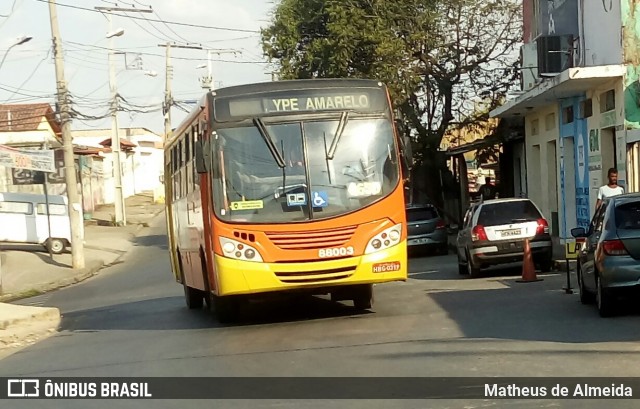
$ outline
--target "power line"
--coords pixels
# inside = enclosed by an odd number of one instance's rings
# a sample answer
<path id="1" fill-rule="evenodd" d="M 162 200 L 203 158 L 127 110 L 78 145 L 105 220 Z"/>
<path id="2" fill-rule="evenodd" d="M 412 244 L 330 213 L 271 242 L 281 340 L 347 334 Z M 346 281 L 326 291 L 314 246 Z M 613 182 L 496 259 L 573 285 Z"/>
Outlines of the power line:
<path id="1" fill-rule="evenodd" d="M 43 62 L 48 58 L 51 50 L 51 48 L 50 48 L 47 53 L 47 54 L 44 58 L 39 61 L 35 68 L 27 78 L 20 85 L 14 92 L 13 91 L 5 101 L 6 102 L 10 100 L 13 95 L 22 90 L 23 86 L 30 80 L 37 71 L 42 63 Z"/>
<path id="2" fill-rule="evenodd" d="M 167 41 L 167 38 L 168 39 L 172 41 L 174 40 L 166 36 L 165 37 L 161 37 L 151 32 L 145 28 L 139 23 L 134 19 L 132 19 L 133 23 L 135 24 L 141 29 L 157 39 L 163 41 Z M 160 30 L 155 27 L 152 23 L 149 24 L 156 30 L 162 34 L 163 34 Z M 126 13 L 125 13 L 127 17 L 132 18 L 132 16 L 130 16 Z"/>
<path id="3" fill-rule="evenodd" d="M 261 33 L 257 30 L 241 29 L 223 27 L 202 25 L 169 21 L 165 23 L 168 24 L 196 28 L 200 28 L 234 32 Z M 58 6 L 81 10 L 85 11 L 96 12 L 100 12 L 93 9 L 76 6 L 65 4 L 57 3 Z M 134 19 L 144 20 L 158 22 L 162 22 L 161 20 L 153 19 L 147 19 L 140 17 L 128 16 L 123 14 L 115 13 L 110 13 L 116 16 L 127 17 Z M 48 3 L 48 0 L 34 0 L 43 3 Z"/>
<path id="4" fill-rule="evenodd" d="M 158 13 L 154 10 L 154 13 L 163 24 L 165 26 L 181 40 L 187 43 L 191 43 L 191 42 L 180 35 L 176 32 L 162 19 Z"/>
<path id="5" fill-rule="evenodd" d="M 15 6 L 17 2 L 17 0 L 14 0 L 10 10 L 9 14 L 3 15 L 5 14 L 0 14 L 0 17 L 4 17 L 7 18 L 11 16 L 13 14 Z"/>
<path id="6" fill-rule="evenodd" d="M 0 85 L 0 89 L 1 89 L 8 92 L 14 92 L 15 90 L 15 94 L 16 94 L 29 97 L 37 98 L 41 98 L 53 96 L 55 94 L 43 95 L 35 95 L 27 94 L 20 92 L 16 91 L 16 89 L 8 89 Z"/>
<path id="7" fill-rule="evenodd" d="M 243 61 L 233 60 L 215 59 L 211 61 L 231 63 L 250 64 L 270 64 L 265 61 Z M 172 59 L 194 61 L 207 61 L 207 58 L 199 58 L 177 57 L 172 57 Z M 105 47 L 95 46 L 76 42 L 68 41 L 67 43 L 73 44 L 86 47 L 91 47 L 108 50 L 109 49 Z M 158 57 L 164 57 L 163 55 L 151 53 L 141 52 L 136 52 L 137 54 Z M 116 50 L 119 52 L 125 52 L 127 51 L 121 50 Z M 41 1 L 37 0 L 35 1 Z"/>

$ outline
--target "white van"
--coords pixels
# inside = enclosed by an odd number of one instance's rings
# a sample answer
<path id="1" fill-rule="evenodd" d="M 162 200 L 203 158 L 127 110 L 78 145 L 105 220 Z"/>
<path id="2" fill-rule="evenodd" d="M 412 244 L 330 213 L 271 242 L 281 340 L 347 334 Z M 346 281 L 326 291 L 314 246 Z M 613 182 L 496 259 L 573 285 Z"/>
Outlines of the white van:
<path id="1" fill-rule="evenodd" d="M 50 249 L 52 253 L 61 254 L 71 242 L 69 211 L 67 197 L 59 195 L 48 195 L 50 213 L 51 233 L 49 235 L 45 196 L 41 194 L 17 193 L 0 193 L 0 242 L 35 244 L 40 244 Z"/>

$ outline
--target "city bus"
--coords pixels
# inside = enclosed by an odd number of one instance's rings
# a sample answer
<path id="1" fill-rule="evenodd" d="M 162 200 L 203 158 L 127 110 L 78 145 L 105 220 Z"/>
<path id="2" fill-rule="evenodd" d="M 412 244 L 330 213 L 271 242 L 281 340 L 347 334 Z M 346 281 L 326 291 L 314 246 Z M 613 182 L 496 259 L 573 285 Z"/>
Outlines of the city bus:
<path id="1" fill-rule="evenodd" d="M 373 284 L 407 280 L 407 253 L 404 185 L 408 177 L 410 149 L 407 138 L 399 135 L 388 90 L 383 83 L 373 80 L 339 79 L 312 79 L 268 82 L 222 88 L 206 93 L 165 143 L 165 184 L 168 242 L 172 270 L 177 282 L 183 285 L 187 306 L 192 309 L 207 308 L 215 312 L 220 323 L 237 320 L 241 305 L 253 298 L 275 293 L 298 292 L 328 296 L 335 301 L 352 301 L 356 309 L 371 309 L 373 300 Z"/>

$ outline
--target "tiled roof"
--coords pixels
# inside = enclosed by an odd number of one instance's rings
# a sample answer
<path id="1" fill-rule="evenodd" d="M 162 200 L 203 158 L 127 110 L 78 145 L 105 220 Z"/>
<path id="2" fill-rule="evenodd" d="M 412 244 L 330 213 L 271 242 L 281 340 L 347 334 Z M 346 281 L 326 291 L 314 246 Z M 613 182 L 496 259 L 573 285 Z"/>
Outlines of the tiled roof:
<path id="1" fill-rule="evenodd" d="M 34 103 L 32 104 L 0 104 L 0 132 L 12 132 L 35 131 L 42 121 L 43 117 L 47 119 L 54 132 L 58 137 L 61 133 L 61 127 L 55 116 L 55 112 L 49 103 Z"/>
<path id="2" fill-rule="evenodd" d="M 134 143 L 125 139 L 120 138 L 120 143 L 121 149 L 124 148 L 135 148 L 137 145 Z M 112 142 L 111 138 L 109 138 L 104 140 L 99 144 L 105 147 L 111 147 Z"/>

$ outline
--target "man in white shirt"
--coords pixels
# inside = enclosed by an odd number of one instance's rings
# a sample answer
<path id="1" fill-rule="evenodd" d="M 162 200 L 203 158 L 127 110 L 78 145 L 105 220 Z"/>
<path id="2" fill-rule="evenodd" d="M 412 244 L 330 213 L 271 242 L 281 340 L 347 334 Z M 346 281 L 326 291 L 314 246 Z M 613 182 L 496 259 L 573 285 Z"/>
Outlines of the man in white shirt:
<path id="1" fill-rule="evenodd" d="M 617 185 L 617 170 L 614 168 L 610 168 L 608 171 L 608 175 L 609 183 L 599 188 L 598 193 L 596 205 L 596 212 L 604 199 L 617 195 L 624 194 L 624 190 L 622 186 Z"/>

